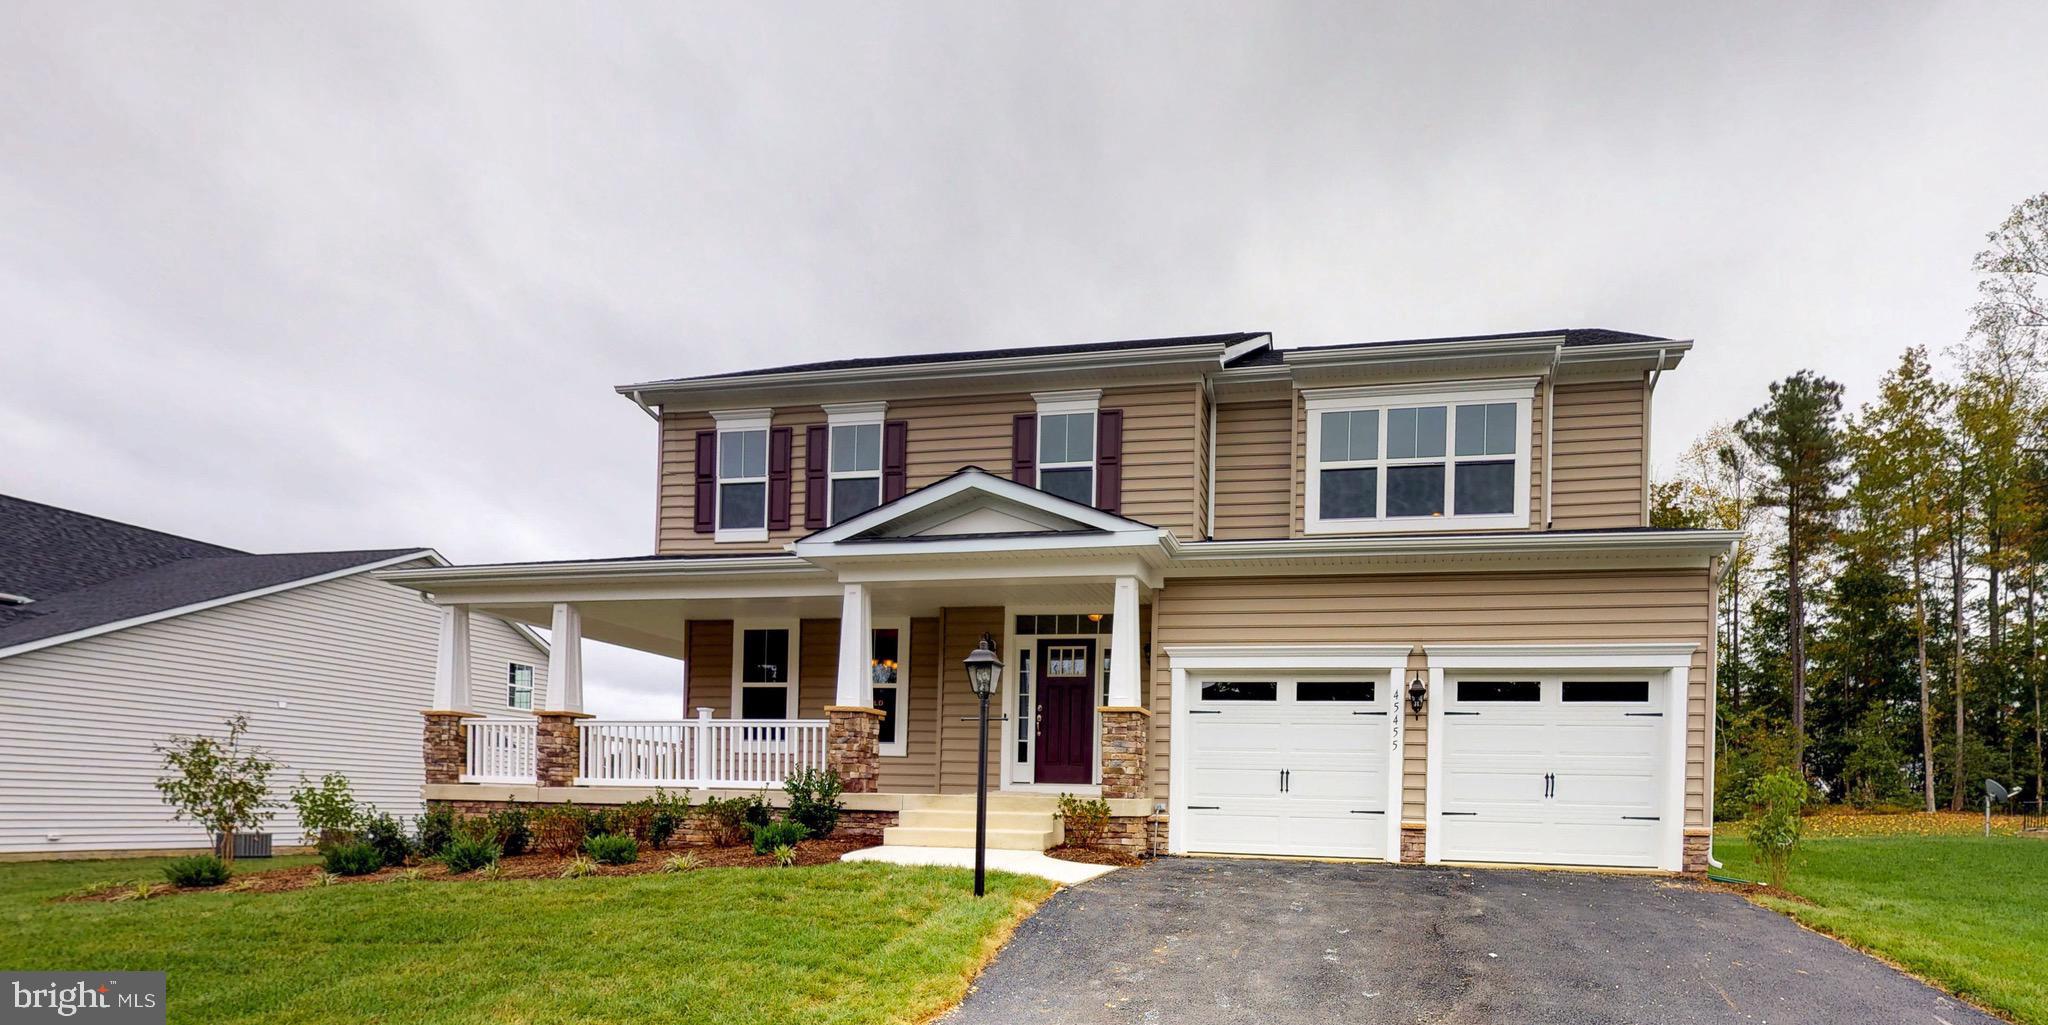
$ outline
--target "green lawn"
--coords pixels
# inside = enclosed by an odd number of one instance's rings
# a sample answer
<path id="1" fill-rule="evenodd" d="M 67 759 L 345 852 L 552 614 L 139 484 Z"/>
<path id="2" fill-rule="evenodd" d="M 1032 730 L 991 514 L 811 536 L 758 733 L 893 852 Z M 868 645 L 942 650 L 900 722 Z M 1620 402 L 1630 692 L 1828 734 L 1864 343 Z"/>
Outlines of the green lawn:
<path id="1" fill-rule="evenodd" d="M 161 860 L 0 864 L 0 968 L 19 970 L 167 970 L 171 1022 L 530 1023 L 583 1022 L 856 1023 L 918 1021 L 953 1003 L 1011 926 L 1052 891 L 1052 884 L 1030 877 L 991 875 L 988 898 L 971 897 L 971 874 L 961 870 L 852 864 L 790 869 L 709 869 L 683 874 L 571 880 L 336 885 L 278 894 L 188 893 L 129 903 L 51 903 L 49 898 L 101 881 L 156 879 Z"/>
<path id="2" fill-rule="evenodd" d="M 1845 940 L 1971 1000 L 2029 1023 L 2048 1023 L 2048 841 L 2020 837 L 1886 836 L 1809 839 L 1796 857 L 1788 889 L 1811 903 L 1765 897 L 1759 900 L 1813 928 Z M 1727 867 L 1720 874 L 1762 878 L 1737 827 L 1716 838 L 1716 854 Z"/>

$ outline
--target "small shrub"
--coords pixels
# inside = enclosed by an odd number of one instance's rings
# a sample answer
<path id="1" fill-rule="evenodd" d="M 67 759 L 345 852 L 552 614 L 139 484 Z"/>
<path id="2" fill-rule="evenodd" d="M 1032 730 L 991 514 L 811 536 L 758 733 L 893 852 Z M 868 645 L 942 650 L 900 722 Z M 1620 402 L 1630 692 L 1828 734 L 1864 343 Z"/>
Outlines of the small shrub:
<path id="1" fill-rule="evenodd" d="M 758 855 L 769 855 L 776 847 L 793 846 L 810 836 L 809 829 L 799 822 L 784 820 L 763 825 L 748 823 L 746 828 L 752 840 L 753 851 Z"/>
<path id="2" fill-rule="evenodd" d="M 263 749 L 256 747 L 243 748 L 242 741 L 250 726 L 247 715 L 235 715 L 226 720 L 227 732 L 224 742 L 206 736 L 176 737 L 155 749 L 163 758 L 164 775 L 154 782 L 164 802 L 173 807 L 175 819 L 189 819 L 206 828 L 224 861 L 233 861 L 233 837 L 239 832 L 253 830 L 272 815 L 267 806 L 269 773 L 274 766 Z"/>
<path id="3" fill-rule="evenodd" d="M 822 838 L 829 837 L 835 829 L 844 807 L 838 799 L 843 791 L 842 781 L 836 770 L 807 768 L 786 779 L 784 789 L 789 798 L 786 818 L 803 824 L 812 836 Z"/>
<path id="4" fill-rule="evenodd" d="M 151 899 L 155 892 L 155 885 L 147 882 L 135 882 L 111 900 L 122 902 Z"/>
<path id="5" fill-rule="evenodd" d="M 495 841 L 476 837 L 460 836 L 450 842 L 439 856 L 453 874 L 461 874 L 474 871 L 496 862 L 502 854 L 502 850 Z"/>
<path id="6" fill-rule="evenodd" d="M 716 846 L 726 847 L 740 845 L 749 836 L 748 825 L 764 825 L 768 820 L 765 802 L 757 797 L 735 797 L 731 798 L 709 798 L 692 811 L 710 835 L 711 842 Z"/>
<path id="7" fill-rule="evenodd" d="M 1059 813 L 1064 820 L 1063 831 L 1065 842 L 1076 846 L 1091 847 L 1099 845 L 1106 834 L 1110 813 L 1108 801 L 1100 799 L 1084 799 L 1068 794 L 1061 794 L 1058 801 Z"/>
<path id="8" fill-rule="evenodd" d="M 299 785 L 290 791 L 290 799 L 296 810 L 300 826 L 306 834 L 316 838 L 316 845 L 322 852 L 335 845 L 349 842 L 355 838 L 369 816 L 368 811 L 354 799 L 348 778 L 338 773 L 329 773 L 317 784 L 310 783 L 302 773 L 299 778 Z"/>
<path id="9" fill-rule="evenodd" d="M 661 871 L 667 873 L 681 873 L 695 870 L 700 867 L 701 862 L 697 855 L 685 852 L 670 855 L 661 863 Z"/>
<path id="10" fill-rule="evenodd" d="M 338 876 L 358 876 L 371 874 L 382 868 L 385 863 L 382 853 L 374 846 L 364 841 L 353 841 L 333 845 L 325 851 L 322 862 L 324 870 Z"/>
<path id="11" fill-rule="evenodd" d="M 528 812 L 522 808 L 507 808 L 492 813 L 488 818 L 493 837 L 502 849 L 505 856 L 519 856 L 531 849 L 533 844 L 533 836 Z"/>
<path id="12" fill-rule="evenodd" d="M 588 837 L 583 845 L 585 854 L 601 864 L 612 865 L 630 864 L 638 860 L 639 845 L 631 836 L 606 834 Z"/>
<path id="13" fill-rule="evenodd" d="M 163 871 L 166 878 L 172 885 L 183 888 L 219 886 L 227 882 L 232 874 L 228 865 L 219 858 L 211 855 L 200 855 L 174 859 L 164 866 Z"/>
<path id="14" fill-rule="evenodd" d="M 580 850 L 589 832 L 590 816 L 571 802 L 559 805 L 550 805 L 535 812 L 531 820 L 532 841 L 534 848 L 549 855 L 566 856 Z"/>
<path id="15" fill-rule="evenodd" d="M 1751 785 L 1748 794 L 1750 814 L 1746 831 L 1754 859 L 1764 871 L 1772 886 L 1782 888 L 1789 877 L 1792 857 L 1799 842 L 1803 825 L 1802 812 L 1810 792 L 1807 782 L 1795 771 L 1779 770 L 1759 776 Z"/>
<path id="16" fill-rule="evenodd" d="M 566 863 L 560 874 L 560 878 L 568 879 L 581 878 L 595 874 L 598 870 L 597 863 L 585 856 L 579 856 Z"/>
<path id="17" fill-rule="evenodd" d="M 796 846 L 785 844 L 775 847 L 772 853 L 776 863 L 780 867 L 794 867 L 797 855 Z"/>
<path id="18" fill-rule="evenodd" d="M 333 873 L 322 870 L 316 872 L 312 878 L 314 886 L 331 886 L 337 883 L 340 877 Z"/>
<path id="19" fill-rule="evenodd" d="M 437 858 L 456 837 L 457 820 L 453 809 L 445 805 L 430 808 L 417 822 L 414 846 L 418 855 L 423 858 Z"/>
<path id="20" fill-rule="evenodd" d="M 412 853 L 412 845 L 398 820 L 386 812 L 367 819 L 362 828 L 362 840 L 378 851 L 384 865 L 388 867 L 398 867 L 404 865 Z"/>
<path id="21" fill-rule="evenodd" d="M 476 872 L 478 878 L 486 880 L 498 880 L 503 876 L 502 861 L 494 861 Z"/>
<path id="22" fill-rule="evenodd" d="M 665 845 L 685 823 L 690 813 L 690 800 L 687 794 L 671 795 L 658 787 L 653 797 L 648 799 L 653 809 L 648 825 L 646 840 L 652 847 L 657 849 Z"/>

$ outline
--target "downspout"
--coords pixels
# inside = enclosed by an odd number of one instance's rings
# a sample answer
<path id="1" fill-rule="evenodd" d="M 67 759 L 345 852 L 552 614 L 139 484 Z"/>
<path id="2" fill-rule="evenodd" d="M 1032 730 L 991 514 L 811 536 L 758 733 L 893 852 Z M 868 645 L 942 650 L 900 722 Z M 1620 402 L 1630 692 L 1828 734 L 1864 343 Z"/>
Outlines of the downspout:
<path id="1" fill-rule="evenodd" d="M 1713 639 L 1709 646 L 1708 669 L 1709 699 L 1704 727 L 1706 764 L 1703 769 L 1704 788 L 1703 799 L 1705 824 L 1709 831 L 1707 862 L 1710 868 L 1719 869 L 1725 866 L 1714 857 L 1712 830 L 1715 822 L 1714 815 L 1717 759 L 1718 677 L 1720 633 L 1719 624 L 1722 580 L 1730 561 L 1718 555 L 1710 560 L 1709 581 L 1712 598 L 1709 625 Z"/>
<path id="2" fill-rule="evenodd" d="M 1217 465 L 1218 411 L 1214 396 L 1213 382 L 1205 377 L 1203 383 L 1203 396 L 1207 406 L 1208 427 L 1206 513 L 1206 527 L 1203 536 L 1210 539 L 1214 538 L 1217 502 Z"/>
<path id="3" fill-rule="evenodd" d="M 1544 468 L 1543 491 L 1543 524 L 1545 531 L 1552 528 L 1552 487 L 1554 456 L 1554 397 L 1556 372 L 1561 362 L 1563 345 L 1559 343 L 1555 349 L 1549 371 L 1545 378 Z"/>
<path id="4" fill-rule="evenodd" d="M 628 397 L 649 417 L 658 423 L 660 419 L 660 415 L 654 411 L 650 404 L 643 400 L 639 391 L 630 392 Z"/>
<path id="5" fill-rule="evenodd" d="M 652 550 L 657 553 L 661 552 L 662 522 L 661 504 L 664 463 L 665 432 L 660 428 L 661 416 L 643 400 L 639 391 L 633 391 L 627 395 L 635 404 L 657 424 L 656 469 L 655 489 L 657 512 L 655 519 L 655 533 Z M 685 717 L 689 715 L 686 698 Z M 685 643 L 687 655 L 687 633 Z"/>
<path id="6" fill-rule="evenodd" d="M 1659 347 L 1656 363 L 1646 382 L 1644 401 L 1644 423 L 1642 449 L 1643 490 L 1642 495 L 1642 526 L 1649 526 L 1651 505 L 1649 481 L 1652 470 L 1652 456 L 1651 439 L 1654 392 L 1663 372 L 1667 349 Z"/>

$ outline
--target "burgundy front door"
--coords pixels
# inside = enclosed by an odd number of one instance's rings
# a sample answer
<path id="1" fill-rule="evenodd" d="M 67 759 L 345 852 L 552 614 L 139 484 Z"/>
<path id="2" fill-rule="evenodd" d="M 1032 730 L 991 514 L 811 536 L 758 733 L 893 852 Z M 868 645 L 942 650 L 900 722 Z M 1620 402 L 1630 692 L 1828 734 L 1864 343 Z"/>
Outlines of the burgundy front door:
<path id="1" fill-rule="evenodd" d="M 1038 642 L 1039 690 L 1034 781 L 1043 784 L 1087 784 L 1093 776 L 1093 711 L 1095 703 L 1094 666 L 1095 644 L 1093 640 L 1043 640 Z"/>

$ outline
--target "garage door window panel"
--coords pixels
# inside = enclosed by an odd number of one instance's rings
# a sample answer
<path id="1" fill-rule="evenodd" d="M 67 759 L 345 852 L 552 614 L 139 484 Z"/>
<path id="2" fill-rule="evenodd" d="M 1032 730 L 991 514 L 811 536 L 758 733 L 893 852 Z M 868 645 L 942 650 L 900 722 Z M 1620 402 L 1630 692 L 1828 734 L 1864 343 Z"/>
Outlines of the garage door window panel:
<path id="1" fill-rule="evenodd" d="M 1459 680 L 1456 685 L 1457 701 L 1462 702 L 1508 702 L 1529 703 L 1540 701 L 1542 688 L 1539 680 Z"/>
<path id="2" fill-rule="evenodd" d="M 1626 703 L 1647 704 L 1650 698 L 1650 683 L 1646 680 L 1567 680 L 1562 683 L 1562 701 L 1568 703 Z"/>
<path id="3" fill-rule="evenodd" d="M 1277 702 L 1279 685 L 1276 681 L 1214 681 L 1201 684 L 1201 697 L 1202 701 L 1225 702 Z"/>
<path id="4" fill-rule="evenodd" d="M 1301 680 L 1297 682 L 1295 700 L 1303 702 L 1344 702 L 1367 703 L 1374 701 L 1376 688 L 1372 681 Z"/>

